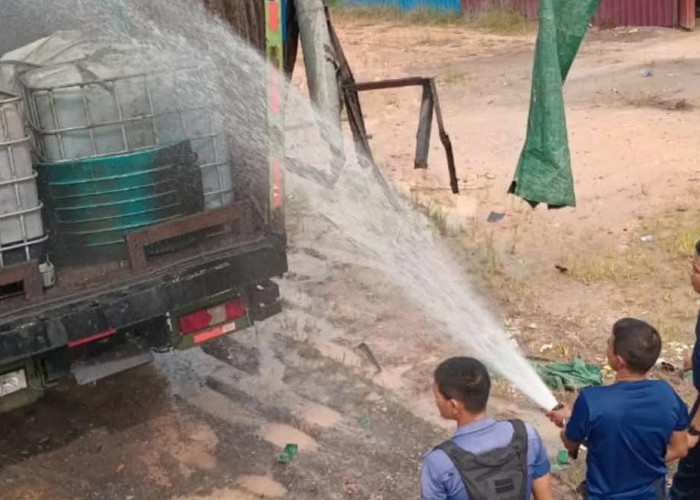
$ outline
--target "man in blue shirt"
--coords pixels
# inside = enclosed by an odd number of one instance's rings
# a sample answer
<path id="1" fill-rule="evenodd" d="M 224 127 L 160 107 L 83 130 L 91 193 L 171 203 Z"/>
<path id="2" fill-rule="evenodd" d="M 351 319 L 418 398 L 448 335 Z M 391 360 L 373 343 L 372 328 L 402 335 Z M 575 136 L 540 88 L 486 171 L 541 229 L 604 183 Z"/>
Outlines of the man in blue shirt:
<path id="1" fill-rule="evenodd" d="M 449 358 L 439 365 L 435 372 L 433 389 L 436 403 L 442 417 L 456 422 L 457 430 L 452 439 L 427 453 L 424 458 L 421 473 L 421 494 L 423 500 L 496 500 L 500 498 L 516 498 L 529 499 L 533 493 L 535 500 L 552 500 L 552 495 L 549 470 L 550 466 L 543 442 L 534 428 L 519 421 L 499 421 L 487 417 L 485 412 L 490 391 L 490 377 L 484 365 L 476 359 L 467 357 Z"/>
<path id="2" fill-rule="evenodd" d="M 661 500 L 666 498 L 666 463 L 687 454 L 687 440 L 686 429 L 688 422 L 686 406 L 666 381 L 647 379 L 647 373 L 654 365 L 661 350 L 661 340 L 657 331 L 645 322 L 627 318 L 615 323 L 607 348 L 608 363 L 616 372 L 615 382 L 609 386 L 588 388 L 581 391 L 572 410 L 565 408 L 548 414 L 557 425 L 566 426 L 561 436 L 565 446 L 573 456 L 577 455 L 580 446 L 584 443 L 588 447 L 586 485 L 588 500 Z"/>
<path id="3" fill-rule="evenodd" d="M 680 460 L 677 473 L 674 478 L 670 494 L 671 500 L 695 500 L 700 499 L 700 448 L 697 444 L 700 433 L 700 413 L 698 409 L 700 402 L 700 395 L 697 395 L 690 414 L 691 423 L 688 429 L 690 449 L 687 456 Z M 696 341 L 691 357 L 693 381 L 696 390 L 700 393 L 700 312 L 695 329 Z M 691 283 L 696 293 L 700 294 L 700 241 L 697 241 L 695 249 L 695 254 L 692 265 Z"/>

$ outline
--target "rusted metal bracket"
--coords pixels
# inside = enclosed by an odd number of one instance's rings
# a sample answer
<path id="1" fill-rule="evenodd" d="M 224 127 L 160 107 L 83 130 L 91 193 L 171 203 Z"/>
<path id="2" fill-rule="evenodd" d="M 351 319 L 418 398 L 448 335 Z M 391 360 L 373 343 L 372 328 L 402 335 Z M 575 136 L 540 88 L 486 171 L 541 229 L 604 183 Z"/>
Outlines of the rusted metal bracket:
<path id="1" fill-rule="evenodd" d="M 330 10 L 326 7 L 326 17 L 330 36 L 338 68 L 338 84 L 341 91 L 341 98 L 344 102 L 348 118 L 353 135 L 356 150 L 361 161 L 374 164 L 369 144 L 360 101 L 357 92 L 348 92 L 345 88 L 356 83 L 351 68 L 342 48 L 339 38 L 330 19 Z"/>
<path id="2" fill-rule="evenodd" d="M 130 266 L 135 273 L 147 269 L 147 260 L 146 251 L 147 247 L 154 244 L 200 231 L 237 222 L 241 223 L 240 232 L 247 235 L 251 230 L 250 225 L 252 214 L 249 204 L 233 204 L 216 209 L 185 216 L 129 233 L 125 238 Z"/>
<path id="3" fill-rule="evenodd" d="M 446 150 L 452 193 L 459 193 L 452 147 L 449 137 L 445 131 L 434 79 L 420 77 L 364 83 L 356 83 L 348 61 L 345 55 L 336 32 L 331 22 L 329 10 L 326 6 L 325 12 L 334 58 L 337 68 L 337 76 L 341 99 L 345 107 L 359 162 L 362 168 L 370 168 L 377 181 L 394 207 L 399 207 L 399 202 L 394 191 L 374 161 L 370 146 L 359 96 L 360 91 L 375 90 L 408 86 L 421 86 L 423 90 L 423 100 L 418 129 L 415 168 L 427 168 L 433 112 L 436 115 L 442 143 Z M 286 166 L 290 172 L 330 188 L 337 183 L 345 166 L 344 156 L 334 153 L 334 158 L 325 170 L 298 160 L 288 159 Z"/>
<path id="4" fill-rule="evenodd" d="M 30 301 L 41 297 L 43 293 L 43 288 L 37 260 L 32 260 L 22 263 L 0 268 L 0 286 L 6 286 L 14 284 L 21 284 L 26 299 Z"/>
<path id="5" fill-rule="evenodd" d="M 407 77 L 409 78 L 382 80 L 373 82 L 355 83 L 348 83 L 343 85 L 343 91 L 347 102 L 355 102 L 358 92 L 415 86 L 420 86 L 423 90 L 422 100 L 418 126 L 416 151 L 414 163 L 415 168 L 427 168 L 433 114 L 435 114 L 438 126 L 439 136 L 445 150 L 452 192 L 458 195 L 459 189 L 453 150 L 449 136 L 445 130 L 436 85 L 433 78 L 421 77 Z M 369 150 L 369 145 L 363 117 L 358 104 L 356 113 L 348 107 L 348 115 L 353 115 L 350 121 L 356 143 Z"/>

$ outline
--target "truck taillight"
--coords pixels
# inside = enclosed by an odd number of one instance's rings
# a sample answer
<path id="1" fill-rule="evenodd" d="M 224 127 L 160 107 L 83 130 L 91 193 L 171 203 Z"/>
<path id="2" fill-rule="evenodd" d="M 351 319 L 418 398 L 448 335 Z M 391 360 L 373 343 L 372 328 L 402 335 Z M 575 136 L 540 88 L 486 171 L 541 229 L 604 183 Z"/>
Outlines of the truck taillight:
<path id="1" fill-rule="evenodd" d="M 237 299 L 219 305 L 199 310 L 180 317 L 178 321 L 179 332 L 182 336 L 199 332 L 195 337 L 195 342 L 200 341 L 200 342 L 216 336 L 216 329 L 207 332 L 203 330 L 213 326 L 224 324 L 246 316 L 247 312 L 245 301 Z M 220 331 L 219 335 L 232 330 L 224 328 L 219 328 Z"/>
<path id="2" fill-rule="evenodd" d="M 212 317 L 206 308 L 202 310 L 198 311 L 179 318 L 179 332 L 183 335 L 198 331 L 210 326 L 212 319 Z"/>

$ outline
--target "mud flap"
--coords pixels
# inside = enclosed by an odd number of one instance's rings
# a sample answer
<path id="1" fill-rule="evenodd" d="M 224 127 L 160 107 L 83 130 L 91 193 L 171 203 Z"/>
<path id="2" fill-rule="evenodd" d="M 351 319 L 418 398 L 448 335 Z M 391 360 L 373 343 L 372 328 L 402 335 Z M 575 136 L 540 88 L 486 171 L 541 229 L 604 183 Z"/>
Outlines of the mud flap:
<path id="1" fill-rule="evenodd" d="M 254 321 L 262 321 L 282 311 L 282 306 L 280 298 L 279 286 L 274 282 L 269 280 L 248 289 L 250 299 L 252 316 Z"/>

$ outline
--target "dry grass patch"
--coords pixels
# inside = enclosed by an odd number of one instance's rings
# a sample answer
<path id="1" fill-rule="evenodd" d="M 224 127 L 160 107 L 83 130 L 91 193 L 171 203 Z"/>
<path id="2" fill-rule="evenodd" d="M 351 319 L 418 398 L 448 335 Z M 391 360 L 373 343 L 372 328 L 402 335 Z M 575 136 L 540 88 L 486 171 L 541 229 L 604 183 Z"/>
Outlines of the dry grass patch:
<path id="1" fill-rule="evenodd" d="M 414 207 L 423 214 L 424 214 L 429 221 L 441 236 L 447 236 L 449 233 L 449 228 L 447 220 L 447 214 L 444 208 L 440 205 L 434 202 L 424 202 L 415 197 L 412 200 Z"/>
<path id="2" fill-rule="evenodd" d="M 499 35 L 523 35 L 531 33 L 536 30 L 536 23 L 525 18 L 522 13 L 515 9 L 493 6 L 468 15 L 466 18 L 466 25 L 473 29 Z"/>
<path id="3" fill-rule="evenodd" d="M 331 11 L 334 19 L 340 21 L 357 22 L 369 24 L 386 23 L 401 25 L 440 26 L 451 26 L 464 25 L 464 18 L 462 14 L 457 12 L 444 12 L 431 9 L 418 9 L 410 11 L 404 11 L 398 8 L 375 6 L 357 6 L 347 5 L 341 0 L 331 1 Z"/>
<path id="4" fill-rule="evenodd" d="M 333 18 L 339 21 L 369 25 L 381 23 L 415 26 L 457 26 L 503 36 L 513 36 L 531 34 L 536 30 L 537 23 L 527 19 L 516 9 L 494 6 L 466 14 L 459 12 L 448 12 L 431 9 L 419 9 L 407 11 L 392 7 L 347 5 L 341 0 L 331 1 L 331 6 Z"/>
<path id="5" fill-rule="evenodd" d="M 583 260 L 573 260 L 564 265 L 569 269 L 569 275 L 587 285 L 604 282 L 609 282 L 619 285 L 632 281 L 639 280 L 657 272 L 657 263 L 645 250 L 634 247 L 619 251 L 605 249 L 599 254 Z"/>

